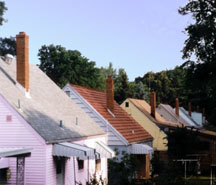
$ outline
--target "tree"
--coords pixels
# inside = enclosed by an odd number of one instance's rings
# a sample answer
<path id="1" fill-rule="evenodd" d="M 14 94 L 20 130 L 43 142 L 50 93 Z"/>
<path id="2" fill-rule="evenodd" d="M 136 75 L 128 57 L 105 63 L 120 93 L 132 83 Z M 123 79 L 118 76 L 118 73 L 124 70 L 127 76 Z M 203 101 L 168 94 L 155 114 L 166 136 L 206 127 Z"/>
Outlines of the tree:
<path id="1" fill-rule="evenodd" d="M 182 15 L 192 15 L 194 22 L 185 28 L 185 32 L 188 37 L 182 50 L 183 54 L 183 59 L 187 59 L 183 66 L 187 69 L 186 83 L 190 88 L 189 96 L 196 104 L 200 104 L 207 109 L 208 119 L 215 127 L 216 125 L 215 123 L 216 115 L 216 58 L 216 1 L 215 0 L 190 0 L 184 7 L 179 8 L 179 13 Z"/>
<path id="2" fill-rule="evenodd" d="M 146 73 L 143 77 L 137 77 L 135 80 L 136 84 L 142 82 L 144 86 L 146 94 L 145 99 L 146 100 L 148 100 L 148 95 L 150 91 L 156 91 L 157 99 L 157 103 L 164 103 L 168 104 L 172 106 L 175 106 L 175 98 L 178 97 L 181 101 L 181 105 L 185 106 L 187 97 L 185 90 L 186 89 L 185 84 L 185 71 L 186 70 L 181 67 L 176 66 L 174 69 L 170 70 L 164 70 L 156 73 L 152 72 L 150 72 Z"/>
<path id="3" fill-rule="evenodd" d="M 5 2 L 4 1 L 0 1 L 0 25 L 3 25 L 3 22 L 6 22 L 6 20 L 3 16 L 6 11 L 7 11 L 7 7 L 5 6 Z"/>
<path id="4" fill-rule="evenodd" d="M 112 62 L 110 62 L 108 67 L 101 67 L 100 70 L 100 75 L 99 79 L 103 90 L 106 90 L 106 80 L 109 74 L 110 75 L 111 75 L 114 81 L 115 81 L 115 80 L 117 76 L 117 70 L 113 68 L 113 66 Z"/>
<path id="5" fill-rule="evenodd" d="M 102 88 L 101 87 L 101 86 L 99 78 L 99 69 L 95 67 L 95 62 L 91 61 L 89 61 L 86 57 L 82 56 L 80 52 L 76 50 L 67 50 L 63 47 L 59 45 L 55 46 L 53 45 L 45 46 L 45 45 L 40 48 L 38 55 L 41 62 L 39 66 L 41 70 L 43 70 L 54 82 L 61 87 L 62 87 L 68 83 L 71 83 L 83 86 L 98 89 Z"/>
<path id="6" fill-rule="evenodd" d="M 116 152 L 116 157 L 113 158 L 108 160 L 108 167 L 109 165 L 108 172 L 108 179 L 109 177 L 108 183 L 111 185 L 135 185 L 134 178 L 136 171 L 137 161 L 134 155 L 129 154 L 123 150 L 120 154 L 117 150 Z"/>
<path id="7" fill-rule="evenodd" d="M 115 83 L 115 99 L 120 105 L 126 98 L 127 100 L 127 98 L 132 96 L 132 92 L 130 86 L 130 84 L 128 80 L 128 77 L 124 69 L 120 68 L 118 72 L 118 74 L 114 81 Z"/>
<path id="8" fill-rule="evenodd" d="M 11 38 L 0 38 L 0 56 L 4 56 L 6 54 L 10 54 L 15 56 L 16 54 L 16 42 L 14 37 L 9 37 Z"/>

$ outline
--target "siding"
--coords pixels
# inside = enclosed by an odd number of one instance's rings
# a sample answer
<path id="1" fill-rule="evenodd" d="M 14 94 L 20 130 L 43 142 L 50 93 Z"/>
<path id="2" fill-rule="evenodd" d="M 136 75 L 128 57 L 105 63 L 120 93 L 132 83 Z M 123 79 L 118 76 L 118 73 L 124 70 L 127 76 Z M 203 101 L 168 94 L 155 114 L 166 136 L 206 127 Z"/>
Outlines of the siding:
<path id="1" fill-rule="evenodd" d="M 80 183 L 85 184 L 87 180 L 88 182 L 88 176 L 89 176 L 90 179 L 95 173 L 95 169 L 96 165 L 95 166 L 95 161 L 94 159 L 86 160 L 84 162 L 84 169 L 80 170 L 78 170 L 78 166 L 76 157 L 75 159 L 75 162 L 76 178 L 76 182 L 82 182 Z M 91 148 L 95 148 L 94 147 L 96 141 L 101 141 L 105 143 L 106 143 L 106 137 L 103 136 L 99 137 L 91 138 L 84 140 L 74 142 L 76 143 L 87 146 Z M 100 176 L 106 181 L 108 178 L 107 172 L 108 173 L 107 169 L 108 167 L 107 162 L 107 158 L 101 158 L 101 170 L 96 174 L 99 179 Z M 88 171 L 89 171 L 89 175 L 88 175 Z"/>
<path id="2" fill-rule="evenodd" d="M 77 94 L 70 86 L 66 85 L 63 89 L 63 91 L 70 91 L 70 95 L 71 99 L 83 109 L 88 115 L 90 117 L 105 131 L 108 135 L 108 139 L 107 143 L 109 146 L 116 145 L 125 145 L 122 141 L 118 135 L 117 137 L 117 131 L 115 134 L 113 130 L 109 124 L 110 123 L 104 122 L 106 121 L 102 119 L 104 118 L 101 118 L 100 114 L 95 111 L 94 108 L 89 105 L 83 98 L 78 95 Z"/>
<path id="3" fill-rule="evenodd" d="M 148 119 L 143 112 L 142 112 L 129 101 L 130 100 L 125 100 L 121 105 L 122 108 L 127 112 L 146 130 L 151 134 L 154 139 L 153 140 L 153 146 L 155 150 L 163 151 L 168 149 L 165 143 L 167 143 L 167 140 L 163 138 L 167 137 L 166 136 L 166 134 L 162 131 L 160 129 L 155 123 Z M 125 107 L 125 102 L 129 102 L 129 107 Z M 147 144 L 150 146 L 152 145 Z"/>
<path id="4" fill-rule="evenodd" d="M 65 185 L 72 185 L 76 184 L 74 182 L 74 166 L 73 157 L 69 158 L 67 158 L 65 166 Z"/>
<path id="5" fill-rule="evenodd" d="M 46 185 L 56 185 L 56 169 L 52 154 L 53 145 L 51 144 L 49 145 L 47 145 L 46 150 Z"/>
<path id="6" fill-rule="evenodd" d="M 30 157 L 25 158 L 25 179 L 26 185 L 45 185 L 45 148 L 46 146 L 43 140 L 22 118 L 18 113 L 14 111 L 8 103 L 0 96 L 0 147 L 24 147 L 33 149 Z M 9 164 L 11 172 L 11 177 L 8 183 L 11 184 L 16 184 L 16 158 L 9 158 Z M 11 117 L 11 121 L 7 121 L 7 116 Z"/>

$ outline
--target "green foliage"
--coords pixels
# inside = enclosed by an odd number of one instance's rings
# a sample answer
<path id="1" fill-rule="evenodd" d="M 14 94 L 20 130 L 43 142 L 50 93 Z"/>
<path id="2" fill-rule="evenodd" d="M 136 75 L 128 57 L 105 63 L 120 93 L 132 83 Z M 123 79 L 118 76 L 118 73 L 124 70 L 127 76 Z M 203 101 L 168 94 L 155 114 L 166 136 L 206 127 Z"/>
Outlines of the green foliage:
<path id="1" fill-rule="evenodd" d="M 128 80 L 128 77 L 124 69 L 120 68 L 118 72 L 118 74 L 114 81 L 115 83 L 115 99 L 120 105 L 126 98 L 127 100 L 127 98 L 132 96 L 132 92 L 130 86 L 130 84 Z"/>
<path id="2" fill-rule="evenodd" d="M 216 105 L 216 45 L 216 0 L 191 0 L 184 6 L 179 9 L 179 13 L 182 15 L 191 15 L 194 21 L 190 25 L 185 28 L 185 32 L 188 37 L 185 42 L 183 50 L 183 59 L 187 60 L 184 65 L 187 70 L 186 83 L 188 88 L 190 86 L 189 96 L 195 104 L 203 105 L 201 106 L 206 108 L 206 112 L 208 117 L 208 121 L 215 127 L 216 111 L 215 105 Z"/>
<path id="3" fill-rule="evenodd" d="M 6 11 L 7 11 L 7 7 L 5 6 L 5 2 L 4 1 L 0 1 L 0 26 L 4 24 L 2 23 L 7 21 L 3 16 Z"/>
<path id="4" fill-rule="evenodd" d="M 160 171 L 160 173 L 154 176 L 153 181 L 157 185 L 180 185 L 184 184 L 183 173 L 184 175 L 182 165 L 178 163 L 170 162 L 169 165 L 168 165 Z"/>
<path id="5" fill-rule="evenodd" d="M 11 38 L 0 38 L 0 56 L 4 56 L 6 54 L 10 54 L 14 56 L 16 55 L 16 42 L 14 37 L 9 37 Z"/>
<path id="6" fill-rule="evenodd" d="M 68 83 L 76 84 L 79 85 L 92 88 L 99 89 L 101 88 L 101 86 L 99 78 L 99 69 L 95 67 L 95 62 L 91 61 L 85 57 L 83 57 L 79 51 L 75 50 L 67 50 L 63 47 L 59 45 L 55 46 L 53 45 L 45 46 L 45 45 L 40 48 L 38 55 L 41 62 L 39 66 L 55 83 L 61 87 L 62 87 Z"/>
<path id="7" fill-rule="evenodd" d="M 163 71 L 156 73 L 150 72 L 146 73 L 143 77 L 138 77 L 134 80 L 138 85 L 141 81 L 143 83 L 145 91 L 145 100 L 147 100 L 147 97 L 151 91 L 156 91 L 157 99 L 157 103 L 164 103 L 172 105 L 174 105 L 175 99 L 177 97 L 181 100 L 182 100 L 181 104 L 185 102 L 185 90 L 184 92 L 185 84 L 185 69 L 184 69 L 180 67 L 175 67 L 173 70 L 169 70 Z M 136 96 L 137 98 L 140 96 Z"/>
<path id="8" fill-rule="evenodd" d="M 106 68 L 102 67 L 100 69 L 100 76 L 99 78 L 101 85 L 102 88 L 100 89 L 106 90 L 106 80 L 109 75 L 111 75 L 114 80 L 114 82 L 117 76 L 117 70 L 113 68 L 113 64 L 110 62 L 108 67 L 104 67 Z"/>
<path id="9" fill-rule="evenodd" d="M 154 155 L 152 161 L 152 166 L 153 170 L 152 173 L 153 181 L 158 185 L 179 185 L 184 184 L 184 163 L 177 161 L 179 159 L 189 159 L 188 155 L 191 154 L 196 154 L 198 150 L 199 152 L 205 150 L 206 144 L 206 143 L 201 142 L 198 137 L 198 131 L 195 131 L 194 128 L 190 128 L 190 129 L 185 127 L 181 128 L 178 127 L 174 130 L 172 130 L 167 133 L 167 138 L 168 142 L 167 147 L 168 145 L 168 159 L 167 164 L 160 160 L 160 159 L 158 155 Z M 190 175 L 197 175 L 197 163 L 188 163 L 187 166 L 187 174 Z"/>
<path id="10" fill-rule="evenodd" d="M 88 185 L 105 185 L 106 184 L 104 180 L 103 180 L 101 176 L 100 176 L 98 180 L 95 173 L 90 179 L 90 181 L 85 184 Z"/>
<path id="11" fill-rule="evenodd" d="M 194 128 L 190 128 L 190 129 L 186 127 L 180 128 L 178 127 L 174 130 L 172 130 L 167 133 L 167 138 L 166 138 L 168 141 L 167 145 L 168 147 L 168 155 L 169 155 L 171 159 L 179 159 L 186 158 L 188 154 L 193 154 L 201 150 L 201 142 L 198 137 L 198 131 L 194 131 Z"/>
<path id="12" fill-rule="evenodd" d="M 109 177 L 108 183 L 111 185 L 133 185 L 134 183 L 133 178 L 135 175 L 136 166 L 137 162 L 134 156 L 132 155 L 130 155 L 124 151 L 120 154 L 117 150 L 116 153 L 117 157 L 113 158 L 114 159 L 109 159 L 108 164 L 109 168 L 108 169 L 108 179 Z"/>

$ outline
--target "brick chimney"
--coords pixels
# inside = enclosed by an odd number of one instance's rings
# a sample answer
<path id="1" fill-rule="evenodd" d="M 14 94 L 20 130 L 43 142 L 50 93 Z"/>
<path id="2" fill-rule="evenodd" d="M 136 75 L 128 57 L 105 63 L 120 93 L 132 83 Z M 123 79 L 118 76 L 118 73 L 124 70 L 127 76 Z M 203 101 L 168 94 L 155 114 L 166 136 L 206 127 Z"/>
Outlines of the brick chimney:
<path id="1" fill-rule="evenodd" d="M 191 102 L 189 102 L 188 105 L 188 115 L 191 116 Z"/>
<path id="2" fill-rule="evenodd" d="M 156 93 L 155 92 L 151 92 L 150 102 L 151 106 L 151 114 L 155 119 L 156 117 Z"/>
<path id="3" fill-rule="evenodd" d="M 111 76 L 108 76 L 107 80 L 106 81 L 106 97 L 107 109 L 109 109 L 113 114 L 114 112 L 114 82 Z"/>
<path id="4" fill-rule="evenodd" d="M 16 36 L 16 49 L 17 67 L 17 81 L 24 87 L 26 92 L 29 92 L 29 36 L 24 33 L 26 32 L 21 32 L 17 35 Z"/>
<path id="5" fill-rule="evenodd" d="M 180 99 L 176 98 L 176 107 L 175 112 L 176 110 L 176 115 L 179 116 L 179 100 Z"/>

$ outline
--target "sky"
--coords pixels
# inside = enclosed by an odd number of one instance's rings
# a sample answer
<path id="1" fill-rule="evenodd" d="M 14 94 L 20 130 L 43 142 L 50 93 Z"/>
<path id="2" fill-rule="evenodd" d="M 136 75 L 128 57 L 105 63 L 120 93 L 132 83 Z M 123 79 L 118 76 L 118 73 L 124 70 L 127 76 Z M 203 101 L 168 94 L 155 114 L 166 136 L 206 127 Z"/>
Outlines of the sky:
<path id="1" fill-rule="evenodd" d="M 157 72 L 162 70 L 171 69 L 183 63 L 181 51 L 184 45 L 187 35 L 183 33 L 184 29 L 192 20 L 190 16 L 181 16 L 178 12 L 178 8 L 185 5 L 188 0 L 93 0 L 4 0 L 8 9 L 4 16 L 9 21 L 0 27 L 0 37 L 14 37 L 20 32 L 25 32 L 29 37 L 29 53 L 30 63 L 35 64 L 40 64 L 37 54 L 42 45 L 51 45 L 49 44 L 60 45 L 71 50 L 78 50 L 91 61 L 95 61 L 97 67 L 108 67 L 110 61 L 113 63 L 113 67 L 117 69 L 124 68 L 131 82 L 138 76 L 142 77 L 146 73 L 150 71 Z"/>

